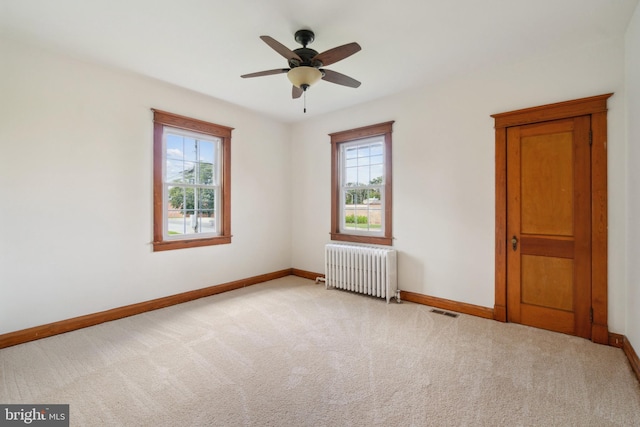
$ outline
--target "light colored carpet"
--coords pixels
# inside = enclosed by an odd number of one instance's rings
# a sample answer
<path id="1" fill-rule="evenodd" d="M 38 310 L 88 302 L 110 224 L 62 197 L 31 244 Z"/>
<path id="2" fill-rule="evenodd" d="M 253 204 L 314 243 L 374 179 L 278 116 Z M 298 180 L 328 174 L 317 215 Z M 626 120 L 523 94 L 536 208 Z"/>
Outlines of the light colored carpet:
<path id="1" fill-rule="evenodd" d="M 640 426 L 640 387 L 620 349 L 595 344 L 580 338 L 463 315 L 455 319 L 430 312 L 430 307 L 409 303 L 387 305 L 383 300 L 325 288 L 310 281 L 293 276 L 73 332 L 0 350 L 0 403 L 69 403 L 72 426 L 442 426 Z"/>

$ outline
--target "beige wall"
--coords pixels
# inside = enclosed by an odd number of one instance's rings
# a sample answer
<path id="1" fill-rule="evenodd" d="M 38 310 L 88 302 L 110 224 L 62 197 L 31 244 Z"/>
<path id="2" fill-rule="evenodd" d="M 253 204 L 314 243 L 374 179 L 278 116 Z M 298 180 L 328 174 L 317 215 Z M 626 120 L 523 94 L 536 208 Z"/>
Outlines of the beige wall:
<path id="1" fill-rule="evenodd" d="M 627 160 L 628 182 L 627 196 L 628 210 L 627 224 L 629 228 L 627 242 L 627 255 L 629 272 L 627 279 L 626 312 L 627 331 L 625 332 L 636 352 L 640 352 L 640 265 L 638 261 L 640 257 L 640 172 L 638 168 L 640 161 L 640 102 L 640 41 L 640 5 L 636 9 L 627 31 L 626 44 L 626 74 L 627 104 L 628 156 Z"/>

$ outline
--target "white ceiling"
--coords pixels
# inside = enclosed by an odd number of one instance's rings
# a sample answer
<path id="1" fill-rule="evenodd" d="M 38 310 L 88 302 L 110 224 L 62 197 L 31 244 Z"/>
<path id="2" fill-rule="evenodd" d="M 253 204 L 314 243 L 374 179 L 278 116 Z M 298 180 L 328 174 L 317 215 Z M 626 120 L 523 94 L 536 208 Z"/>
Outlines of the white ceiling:
<path id="1" fill-rule="evenodd" d="M 623 35 L 638 0 L 320 0 L 315 2 L 298 0 L 0 0 L 0 36 L 63 52 L 83 60 L 94 61 L 152 77 L 254 110 L 285 122 L 294 122 L 405 90 L 415 85 L 434 84 L 451 75 L 468 72 L 498 62 L 516 61 L 548 49 L 565 47 Z M 317 37 L 310 47 L 320 52 L 355 40 L 363 50 L 326 68 L 357 78 L 363 85 L 355 89 L 320 81 L 307 92 L 307 114 L 302 113 L 303 99 L 291 100 L 291 86 L 284 74 L 248 79 L 239 78 L 243 74 L 277 68 L 287 68 L 287 61 L 258 38 L 267 34 L 293 50 L 301 46 L 292 39 L 295 31 L 304 28 L 313 30 Z"/>

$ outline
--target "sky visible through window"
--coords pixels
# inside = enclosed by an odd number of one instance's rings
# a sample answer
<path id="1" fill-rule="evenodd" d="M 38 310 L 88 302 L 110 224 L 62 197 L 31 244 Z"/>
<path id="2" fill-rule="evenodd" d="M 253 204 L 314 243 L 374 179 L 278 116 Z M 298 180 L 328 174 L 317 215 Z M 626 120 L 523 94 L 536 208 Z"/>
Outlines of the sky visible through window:
<path id="1" fill-rule="evenodd" d="M 214 153 L 214 142 L 168 133 L 166 141 L 166 155 L 167 161 L 166 178 L 166 182 L 189 182 L 189 173 L 193 174 L 198 163 L 212 165 L 213 167 L 215 158 Z M 209 184 L 213 182 L 198 182 L 205 184 Z M 197 179 L 195 175 L 192 179 Z"/>
<path id="2" fill-rule="evenodd" d="M 344 181 L 345 185 L 360 186 L 366 186 L 383 178 L 384 168 L 383 146 L 382 142 L 378 141 L 373 143 L 361 144 L 345 147 L 345 176 Z"/>

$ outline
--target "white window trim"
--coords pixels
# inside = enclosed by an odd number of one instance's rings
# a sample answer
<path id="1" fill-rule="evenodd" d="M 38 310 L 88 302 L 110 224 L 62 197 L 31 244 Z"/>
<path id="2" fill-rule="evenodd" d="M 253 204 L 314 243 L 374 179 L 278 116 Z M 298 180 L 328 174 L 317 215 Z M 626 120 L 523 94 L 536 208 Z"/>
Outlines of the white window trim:
<path id="1" fill-rule="evenodd" d="M 377 185 L 372 185 L 353 187 L 348 187 L 351 189 L 375 189 L 379 191 L 380 195 L 381 225 L 380 230 L 368 230 L 347 228 L 345 220 L 346 216 L 344 199 L 347 189 L 345 181 L 346 179 L 346 149 L 355 146 L 376 142 L 380 142 L 382 146 L 382 154 L 384 159 L 386 155 L 384 136 L 378 134 L 377 136 L 367 137 L 340 144 L 340 204 L 339 208 L 340 212 L 340 223 L 339 228 L 340 232 L 355 235 L 380 237 L 385 235 L 385 205 L 386 201 L 384 191 L 386 179 L 386 171 L 383 164 L 383 180 L 381 184 Z"/>
<path id="2" fill-rule="evenodd" d="M 168 211 L 165 207 L 163 211 L 163 236 L 164 240 L 186 240 L 201 237 L 203 238 L 221 236 L 221 225 L 219 220 L 221 209 L 221 156 L 221 139 L 217 137 L 202 133 L 185 130 L 164 125 L 162 138 L 163 150 L 162 178 L 163 184 L 163 200 L 169 201 L 168 186 L 176 186 L 185 188 L 193 188 L 214 189 L 214 211 L 215 231 L 206 233 L 194 233 L 175 235 L 169 234 L 169 224 Z M 213 185 L 172 183 L 167 182 L 167 134 L 171 134 L 213 143 L 215 148 Z"/>

